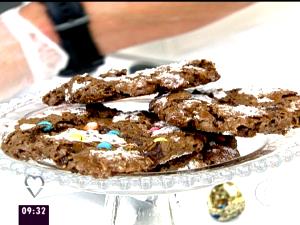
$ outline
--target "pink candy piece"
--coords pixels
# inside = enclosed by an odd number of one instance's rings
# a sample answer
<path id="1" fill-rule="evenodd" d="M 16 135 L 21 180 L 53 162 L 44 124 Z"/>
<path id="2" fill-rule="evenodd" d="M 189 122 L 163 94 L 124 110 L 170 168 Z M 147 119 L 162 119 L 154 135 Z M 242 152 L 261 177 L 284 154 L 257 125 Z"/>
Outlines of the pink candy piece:
<path id="1" fill-rule="evenodd" d="M 149 130 L 152 132 L 160 129 L 159 127 L 153 127 Z"/>

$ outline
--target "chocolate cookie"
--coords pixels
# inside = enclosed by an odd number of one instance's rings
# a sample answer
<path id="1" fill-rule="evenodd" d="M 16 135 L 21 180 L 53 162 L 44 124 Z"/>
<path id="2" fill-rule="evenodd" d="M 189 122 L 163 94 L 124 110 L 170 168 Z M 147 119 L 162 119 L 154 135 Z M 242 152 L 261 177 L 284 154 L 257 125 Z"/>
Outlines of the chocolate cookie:
<path id="1" fill-rule="evenodd" d="M 237 142 L 234 136 L 217 134 L 215 133 L 207 133 L 205 136 L 207 137 L 207 141 L 202 151 L 200 152 L 195 152 L 191 154 L 182 156 L 175 159 L 171 160 L 164 164 L 157 166 L 153 171 L 157 172 L 174 171 L 183 170 L 198 169 L 213 165 L 215 165 L 229 161 L 238 158 L 240 154 L 237 148 Z"/>
<path id="2" fill-rule="evenodd" d="M 55 163 L 57 167 L 86 175 L 90 175 L 103 178 L 119 174 L 149 171 L 160 164 L 163 164 L 172 159 L 195 152 L 200 152 L 207 140 L 206 136 L 199 132 L 183 131 L 176 127 L 168 125 L 164 122 L 158 120 L 154 114 L 144 111 L 139 111 L 128 113 L 124 113 L 114 109 L 105 108 L 102 104 L 95 104 L 93 105 L 88 105 L 86 109 L 81 106 L 75 107 L 71 110 L 57 110 L 54 108 L 49 109 L 43 114 L 21 119 L 16 127 L 15 131 L 8 135 L 2 143 L 2 148 L 5 153 L 17 159 L 23 160 L 27 160 L 31 159 L 39 161 L 45 159 L 51 159 Z"/>
<path id="3" fill-rule="evenodd" d="M 183 128 L 192 127 L 202 131 L 211 132 L 221 132 L 239 136 L 251 137 L 258 133 L 263 133 L 267 134 L 271 133 L 284 134 L 291 128 L 299 126 L 300 106 L 300 97 L 298 93 L 290 90 L 276 89 L 243 89 L 239 88 L 230 90 L 215 89 L 211 90 L 203 88 L 192 92 L 182 91 L 159 96 L 150 103 L 150 110 L 156 113 L 160 119 L 165 121 L 169 124 Z"/>
<path id="4" fill-rule="evenodd" d="M 220 77 L 213 63 L 206 60 L 194 60 L 191 61 L 160 66 L 156 68 L 138 71 L 133 74 L 123 75 L 125 71 L 121 71 L 108 74 L 103 74 L 97 77 L 88 75 L 87 74 L 74 76 L 70 81 L 51 91 L 43 97 L 43 102 L 49 106 L 58 105 L 64 103 L 82 103 L 82 104 L 103 102 L 106 101 L 115 100 L 132 96 L 138 96 L 152 94 L 158 92 L 165 92 L 175 90 L 181 90 L 185 88 L 197 86 L 218 80 Z"/>

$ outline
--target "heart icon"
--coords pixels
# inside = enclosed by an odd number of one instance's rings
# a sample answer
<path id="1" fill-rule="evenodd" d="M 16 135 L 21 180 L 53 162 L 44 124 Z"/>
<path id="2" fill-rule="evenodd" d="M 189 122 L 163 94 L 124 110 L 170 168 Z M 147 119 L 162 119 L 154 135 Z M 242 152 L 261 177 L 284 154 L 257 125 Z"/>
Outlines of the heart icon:
<path id="1" fill-rule="evenodd" d="M 25 179 L 25 184 L 27 188 L 30 193 L 34 198 L 40 193 L 43 188 L 44 184 L 44 181 L 42 177 L 40 176 L 27 175 Z"/>

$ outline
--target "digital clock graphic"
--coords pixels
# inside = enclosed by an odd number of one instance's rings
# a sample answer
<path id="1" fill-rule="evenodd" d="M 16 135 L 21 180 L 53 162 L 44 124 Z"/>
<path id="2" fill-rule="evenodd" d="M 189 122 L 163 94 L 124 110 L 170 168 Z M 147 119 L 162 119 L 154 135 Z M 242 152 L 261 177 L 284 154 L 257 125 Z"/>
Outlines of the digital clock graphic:
<path id="1" fill-rule="evenodd" d="M 19 225 L 49 225 L 49 206 L 47 205 L 19 205 Z"/>

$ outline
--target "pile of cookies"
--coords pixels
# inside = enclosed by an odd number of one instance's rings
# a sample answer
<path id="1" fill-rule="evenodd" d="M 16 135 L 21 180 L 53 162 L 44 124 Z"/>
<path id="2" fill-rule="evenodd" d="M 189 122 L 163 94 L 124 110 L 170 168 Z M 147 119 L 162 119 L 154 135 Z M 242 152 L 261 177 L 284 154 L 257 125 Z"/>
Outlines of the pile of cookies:
<path id="1" fill-rule="evenodd" d="M 133 74 L 127 74 L 126 70 L 112 70 L 98 76 L 92 76 L 87 74 L 75 76 L 66 83 L 46 94 L 41 100 L 50 107 L 42 114 L 20 119 L 13 132 L 8 135 L 2 143 L 2 150 L 8 155 L 20 160 L 33 160 L 40 161 L 45 159 L 52 160 L 58 168 L 85 175 L 89 175 L 99 178 L 106 178 L 111 176 L 135 173 L 195 169 L 226 162 L 240 156 L 237 147 L 236 136 L 251 137 L 258 133 L 268 133 L 285 134 L 290 128 L 299 127 L 300 121 L 300 97 L 297 92 L 280 89 L 244 89 L 238 88 L 230 90 L 204 88 L 207 83 L 217 81 L 220 77 L 213 63 L 206 60 L 192 60 L 160 66 L 156 68 L 138 71 Z M 104 106 L 105 102 L 129 97 L 145 95 L 159 93 L 150 103 L 148 111 L 125 112 Z M 192 86 L 198 88 L 191 91 Z"/>

